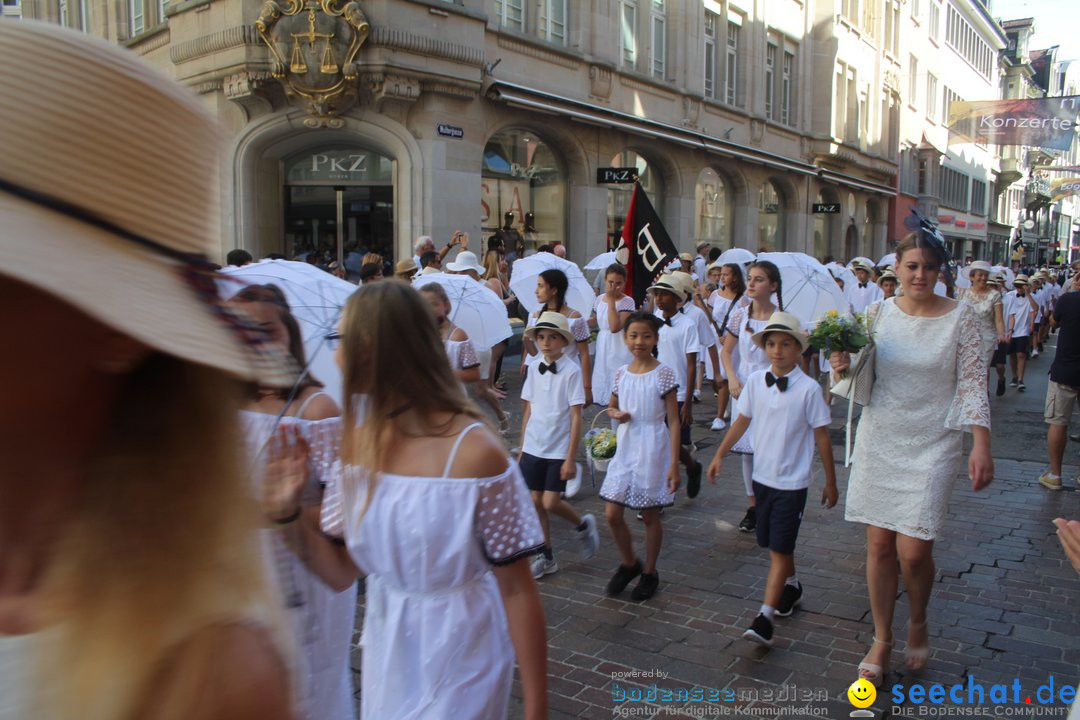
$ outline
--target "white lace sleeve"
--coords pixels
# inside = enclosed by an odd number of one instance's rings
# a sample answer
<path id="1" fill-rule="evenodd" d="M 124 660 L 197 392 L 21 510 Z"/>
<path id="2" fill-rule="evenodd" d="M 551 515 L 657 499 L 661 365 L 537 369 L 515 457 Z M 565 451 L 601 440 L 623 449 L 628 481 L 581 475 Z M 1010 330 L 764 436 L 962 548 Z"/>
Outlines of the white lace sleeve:
<path id="1" fill-rule="evenodd" d="M 343 483 L 343 464 L 339 457 L 330 467 L 325 479 L 325 484 L 320 512 L 320 526 L 323 533 L 328 536 L 339 540 L 344 538 L 344 506 Z"/>
<path id="2" fill-rule="evenodd" d="M 309 471 L 312 480 L 305 489 L 301 497 L 301 503 L 305 506 L 315 506 L 320 504 L 335 464 L 339 461 L 342 430 L 341 417 L 300 423 L 301 430 L 309 447 Z"/>
<path id="3" fill-rule="evenodd" d="M 575 318 L 570 318 L 570 329 L 572 334 L 577 342 L 583 342 L 589 340 L 590 334 L 586 319 L 580 316 Z"/>
<path id="4" fill-rule="evenodd" d="M 726 332 L 738 338 L 742 329 L 742 325 L 746 322 L 746 317 L 747 313 L 746 306 L 740 306 L 730 312 Z"/>
<path id="5" fill-rule="evenodd" d="M 987 371 L 987 359 L 981 351 L 980 337 L 975 310 L 965 303 L 960 309 L 958 341 L 955 372 L 957 377 L 956 390 L 945 423 L 946 427 L 955 430 L 970 431 L 971 426 L 980 426 L 989 429 L 991 425 L 986 383 Z"/>
<path id="6" fill-rule="evenodd" d="M 462 370 L 467 370 L 475 367 L 479 367 L 480 363 L 474 347 L 471 341 L 467 340 L 461 342 L 458 352 L 458 367 Z"/>
<path id="7" fill-rule="evenodd" d="M 671 367 L 662 364 L 659 369 L 658 378 L 658 389 L 660 397 L 665 397 L 671 392 L 678 389 L 678 381 L 675 372 Z"/>
<path id="8" fill-rule="evenodd" d="M 611 394 L 618 397 L 619 393 L 619 387 L 622 375 L 626 370 L 626 366 L 620 366 L 616 371 L 614 376 Z"/>
<path id="9" fill-rule="evenodd" d="M 545 543 L 544 534 L 524 480 L 515 462 L 511 468 L 501 476 L 484 480 L 480 485 L 475 518 L 477 535 L 488 561 L 495 565 L 508 565 L 519 559 L 542 551 Z"/>

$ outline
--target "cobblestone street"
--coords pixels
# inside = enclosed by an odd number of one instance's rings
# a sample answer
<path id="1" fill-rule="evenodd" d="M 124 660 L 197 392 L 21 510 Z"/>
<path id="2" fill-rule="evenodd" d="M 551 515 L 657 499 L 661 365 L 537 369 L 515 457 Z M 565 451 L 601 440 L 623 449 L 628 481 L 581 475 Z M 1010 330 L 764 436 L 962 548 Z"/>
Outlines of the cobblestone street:
<path id="1" fill-rule="evenodd" d="M 736 529 L 746 507 L 738 461 L 726 463 L 720 480 L 691 501 L 682 494 L 663 517 L 664 543 L 658 567 L 662 583 L 656 597 L 644 603 L 605 598 L 603 589 L 618 561 L 603 520 L 603 504 L 587 476 L 573 505 L 598 517 L 602 542 L 598 556 L 580 562 L 571 528 L 554 520 L 553 542 L 561 570 L 539 581 L 548 622 L 550 699 L 553 718 L 672 717 L 848 717 L 853 708 L 845 695 L 873 635 L 864 576 L 864 531 L 843 519 L 847 471 L 842 468 L 844 403 L 833 405 L 833 437 L 841 494 L 838 506 L 828 511 L 818 504 L 820 481 L 811 491 L 796 553 L 797 573 L 806 590 L 802 605 L 790 618 L 778 619 L 773 649 L 766 651 L 740 638 L 760 606 L 769 558 L 752 536 Z M 1020 706 L 983 708 L 986 715 L 1040 712 L 1035 692 L 1053 676 L 1054 692 L 1080 682 L 1080 583 L 1060 548 L 1051 519 L 1080 516 L 1076 443 L 1068 444 L 1064 492 L 1048 492 L 1036 482 L 1046 463 L 1042 407 L 1052 348 L 1046 354 L 1029 364 L 1026 395 L 1010 389 L 1004 398 L 992 398 L 995 481 L 987 491 L 972 493 L 964 470 L 952 498 L 949 524 L 935 551 L 937 574 L 930 609 L 931 654 L 928 669 L 915 679 L 902 671 L 907 608 L 903 588 L 898 602 L 893 667 L 872 707 L 875 715 L 922 717 L 929 710 L 943 713 L 950 704 L 893 706 L 891 687 L 896 684 L 966 684 L 969 675 L 987 688 L 999 684 L 1021 683 Z M 706 465 L 723 434 L 708 431 L 714 407 L 711 392 L 695 408 L 695 456 Z M 712 693 L 725 701 L 620 702 L 624 692 L 649 691 L 654 685 L 661 690 Z M 510 381 L 508 405 L 514 411 L 514 443 L 519 425 L 517 358 L 508 358 L 503 373 Z M 516 684 L 510 717 L 521 718 Z M 634 542 L 644 543 L 638 524 Z"/>

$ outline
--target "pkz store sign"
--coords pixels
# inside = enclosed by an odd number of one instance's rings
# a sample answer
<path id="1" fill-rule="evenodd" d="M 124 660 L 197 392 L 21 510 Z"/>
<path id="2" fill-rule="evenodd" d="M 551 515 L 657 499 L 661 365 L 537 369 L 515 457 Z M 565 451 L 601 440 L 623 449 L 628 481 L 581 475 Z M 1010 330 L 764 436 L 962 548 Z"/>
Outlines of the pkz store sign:
<path id="1" fill-rule="evenodd" d="M 814 203 L 812 206 L 812 214 L 839 214 L 841 210 L 840 203 Z"/>
<path id="2" fill-rule="evenodd" d="M 599 184 L 633 184 L 638 178 L 638 171 L 636 167 L 629 167 L 623 168 L 617 167 L 597 168 L 596 181 Z"/>
<path id="3" fill-rule="evenodd" d="M 286 165 L 286 184 L 359 183 L 384 183 L 388 184 L 392 182 L 392 162 L 387 158 L 366 150 L 351 148 L 326 148 L 306 153 L 296 157 Z"/>

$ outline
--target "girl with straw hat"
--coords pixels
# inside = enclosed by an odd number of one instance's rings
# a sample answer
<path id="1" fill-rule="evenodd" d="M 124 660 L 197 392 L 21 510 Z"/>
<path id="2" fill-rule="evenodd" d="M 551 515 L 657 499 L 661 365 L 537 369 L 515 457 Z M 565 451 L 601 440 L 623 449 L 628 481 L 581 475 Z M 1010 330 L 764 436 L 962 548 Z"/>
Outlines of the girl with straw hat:
<path id="1" fill-rule="evenodd" d="M 5 717 L 116 719 L 219 717 L 283 720 L 293 717 L 285 650 L 289 646 L 265 577 L 256 530 L 261 521 L 241 466 L 238 420 L 244 387 L 237 379 L 288 387 L 295 378 L 259 331 L 219 299 L 205 251 L 216 244 L 220 128 L 198 98 L 126 51 L 79 32 L 28 20 L 0 25 L 0 122 L 4 128 L 4 149 L 0 157 L 0 306 L 9 308 L 4 329 L 19 346 L 0 360 L 5 377 L 16 378 L 0 404 L 0 582 L 0 689 Z"/>

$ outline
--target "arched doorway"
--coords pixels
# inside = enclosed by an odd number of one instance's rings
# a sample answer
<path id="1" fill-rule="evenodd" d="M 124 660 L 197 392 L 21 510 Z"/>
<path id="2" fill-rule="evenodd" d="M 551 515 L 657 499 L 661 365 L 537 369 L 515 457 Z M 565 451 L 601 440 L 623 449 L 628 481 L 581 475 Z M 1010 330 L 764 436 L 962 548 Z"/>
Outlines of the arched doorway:
<path id="1" fill-rule="evenodd" d="M 351 253 L 375 252 L 388 259 L 394 258 L 394 161 L 364 147 L 346 144 L 334 144 L 303 150 L 284 159 L 285 172 L 283 206 L 284 254 L 290 259 L 302 254 L 315 253 L 319 262 L 342 261 Z"/>
<path id="2" fill-rule="evenodd" d="M 659 174 L 643 156 L 632 150 L 625 150 L 612 157 L 609 166 L 626 168 L 633 167 L 637 169 L 638 181 L 648 196 L 652 205 L 663 218 L 664 193 L 663 184 Z M 633 184 L 608 185 L 607 234 L 608 249 L 614 249 L 618 244 L 629 207 Z"/>
<path id="3" fill-rule="evenodd" d="M 859 255 L 859 241 L 858 230 L 853 222 L 847 226 L 844 245 L 845 253 L 844 262 L 850 262 L 851 259 Z"/>
<path id="4" fill-rule="evenodd" d="M 722 249 L 729 249 L 732 245 L 731 237 L 732 229 L 732 199 L 727 185 L 721 176 L 713 168 L 707 167 L 700 172 L 695 188 L 695 243 L 706 242 Z"/>
<path id="5" fill-rule="evenodd" d="M 840 238 L 840 213 L 816 213 L 813 217 L 814 223 L 813 254 L 818 260 L 823 260 L 827 257 L 834 257 L 839 250 Z M 815 204 L 834 205 L 839 203 L 839 195 L 834 188 L 823 187 L 818 191 Z"/>
<path id="6" fill-rule="evenodd" d="M 481 227 L 485 239 L 502 227 L 512 234 L 520 233 L 530 251 L 543 244 L 559 243 L 566 244 L 566 175 L 562 158 L 549 143 L 531 130 L 520 128 L 508 128 L 495 133 L 486 143 L 483 155 L 481 173 Z"/>

